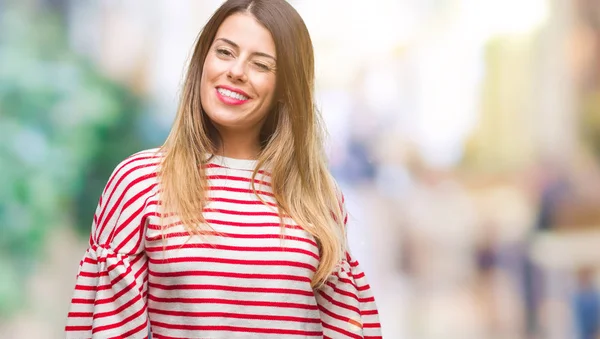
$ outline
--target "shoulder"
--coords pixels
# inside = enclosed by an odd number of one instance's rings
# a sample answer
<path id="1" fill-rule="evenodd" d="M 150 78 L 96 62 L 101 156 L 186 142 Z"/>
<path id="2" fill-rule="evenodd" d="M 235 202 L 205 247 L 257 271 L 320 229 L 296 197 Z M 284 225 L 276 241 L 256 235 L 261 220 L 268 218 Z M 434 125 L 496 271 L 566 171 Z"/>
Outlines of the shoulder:
<path id="1" fill-rule="evenodd" d="M 160 148 L 152 148 L 150 149 L 142 150 L 127 157 L 118 164 L 117 168 L 127 166 L 134 165 L 139 168 L 146 167 L 158 166 L 163 157 L 163 153 Z"/>
<path id="2" fill-rule="evenodd" d="M 94 219 L 94 224 L 92 232 L 95 242 L 99 244 L 112 242 L 116 251 L 123 253 L 130 253 L 132 248 L 139 249 L 139 239 L 135 237 L 132 238 L 132 234 L 140 234 L 139 229 L 141 225 L 140 219 L 145 215 L 143 212 L 149 198 L 155 194 L 157 189 L 157 175 L 162 156 L 160 154 L 158 149 L 148 149 L 129 156 L 122 160 L 114 169 L 101 195 Z M 123 250 L 122 246 L 130 246 Z"/>
<path id="3" fill-rule="evenodd" d="M 135 187 L 137 192 L 137 190 L 143 190 L 156 185 L 158 169 L 162 160 L 163 156 L 159 148 L 153 148 L 137 152 L 127 157 L 118 164 L 114 169 L 105 188 L 104 194 L 108 191 L 128 191 Z"/>

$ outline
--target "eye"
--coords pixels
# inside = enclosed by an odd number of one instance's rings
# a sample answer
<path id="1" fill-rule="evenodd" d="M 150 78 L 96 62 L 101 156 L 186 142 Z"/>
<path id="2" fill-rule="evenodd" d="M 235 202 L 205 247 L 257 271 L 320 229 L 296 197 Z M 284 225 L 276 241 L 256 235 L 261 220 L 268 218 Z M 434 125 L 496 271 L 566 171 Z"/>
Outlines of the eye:
<path id="1" fill-rule="evenodd" d="M 265 64 L 258 62 L 253 62 L 254 66 L 258 68 L 259 70 L 263 71 L 267 71 L 271 70 L 271 67 Z"/>
<path id="2" fill-rule="evenodd" d="M 216 51 L 218 55 L 228 57 L 232 57 L 233 55 L 234 54 L 230 51 L 226 49 L 222 48 L 217 48 Z"/>

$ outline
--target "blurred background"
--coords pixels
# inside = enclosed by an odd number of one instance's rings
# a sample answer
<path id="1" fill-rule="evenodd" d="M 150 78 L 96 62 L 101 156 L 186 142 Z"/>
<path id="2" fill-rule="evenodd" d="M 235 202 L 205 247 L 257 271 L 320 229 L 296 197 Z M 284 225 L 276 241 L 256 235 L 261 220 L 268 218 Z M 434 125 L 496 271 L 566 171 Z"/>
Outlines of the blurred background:
<path id="1" fill-rule="evenodd" d="M 319 0 L 290 1 L 302 15 L 312 35 L 316 55 L 318 104 L 329 129 L 328 149 L 332 171 L 343 188 L 350 213 L 350 246 L 367 274 L 379 305 L 385 338 L 436 339 L 597 339 L 600 313 L 599 279 L 600 253 L 600 0 Z M 173 121 L 183 75 L 197 33 L 221 1 L 211 0 L 146 1 L 0 0 L 0 338 L 61 338 L 79 261 L 84 253 L 97 200 L 113 168 L 130 153 L 161 145 Z"/>

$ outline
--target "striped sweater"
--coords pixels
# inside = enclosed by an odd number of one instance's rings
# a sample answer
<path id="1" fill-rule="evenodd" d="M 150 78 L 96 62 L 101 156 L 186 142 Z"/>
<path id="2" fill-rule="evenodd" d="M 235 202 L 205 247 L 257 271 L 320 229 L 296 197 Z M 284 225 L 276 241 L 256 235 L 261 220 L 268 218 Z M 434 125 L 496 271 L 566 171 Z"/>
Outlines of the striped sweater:
<path id="1" fill-rule="evenodd" d="M 101 196 L 93 221 L 89 247 L 81 261 L 66 326 L 66 338 L 148 338 L 148 322 L 154 339 L 178 338 L 381 338 L 381 332 L 374 297 L 357 262 L 348 254 L 322 287 L 314 291 L 310 283 L 319 261 L 319 251 L 315 239 L 290 219 L 284 218 L 285 239 L 281 238 L 281 227 L 268 175 L 259 176 L 258 194 L 266 203 L 261 202 L 251 190 L 250 178 L 257 161 L 233 159 L 215 156 L 205 167 L 208 178 L 208 202 L 203 215 L 213 231 L 208 230 L 201 236 L 190 236 L 181 224 L 174 222 L 162 231 L 159 226 L 157 178 L 156 170 L 161 158 L 155 150 L 147 150 L 131 156 L 118 165 L 112 174 Z"/>

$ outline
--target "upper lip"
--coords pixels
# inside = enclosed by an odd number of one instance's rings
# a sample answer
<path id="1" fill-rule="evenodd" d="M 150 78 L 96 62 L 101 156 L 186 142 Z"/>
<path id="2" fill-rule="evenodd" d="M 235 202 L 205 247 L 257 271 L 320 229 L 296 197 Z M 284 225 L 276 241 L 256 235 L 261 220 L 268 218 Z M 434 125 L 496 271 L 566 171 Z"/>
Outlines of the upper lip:
<path id="1" fill-rule="evenodd" d="M 226 89 L 228 90 L 242 95 L 248 98 L 250 98 L 250 95 L 243 91 L 239 89 L 232 87 L 224 85 L 220 85 L 216 87 L 219 88 Z"/>

